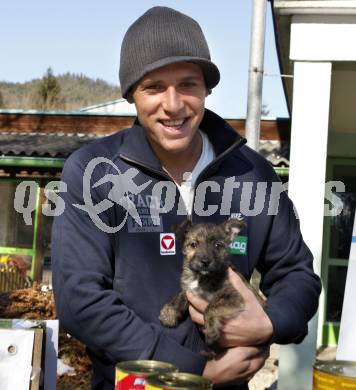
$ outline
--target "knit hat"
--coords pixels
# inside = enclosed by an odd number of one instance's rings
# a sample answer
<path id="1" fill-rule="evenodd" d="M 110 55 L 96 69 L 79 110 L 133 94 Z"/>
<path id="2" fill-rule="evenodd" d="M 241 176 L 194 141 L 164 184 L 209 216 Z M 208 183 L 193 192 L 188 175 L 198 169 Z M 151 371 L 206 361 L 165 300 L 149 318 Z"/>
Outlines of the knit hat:
<path id="1" fill-rule="evenodd" d="M 218 68 L 210 59 L 210 53 L 206 40 L 198 23 L 190 17 L 173 9 L 166 7 L 157 6 L 150 9 L 140 17 L 130 26 L 125 35 L 122 43 L 120 57 L 120 68 L 119 75 L 122 95 L 125 99 L 129 91 L 143 76 L 152 71 L 163 66 L 183 61 L 191 62 L 195 63 L 201 67 L 205 79 L 206 87 L 210 89 L 214 87 L 219 83 L 220 75 Z"/>

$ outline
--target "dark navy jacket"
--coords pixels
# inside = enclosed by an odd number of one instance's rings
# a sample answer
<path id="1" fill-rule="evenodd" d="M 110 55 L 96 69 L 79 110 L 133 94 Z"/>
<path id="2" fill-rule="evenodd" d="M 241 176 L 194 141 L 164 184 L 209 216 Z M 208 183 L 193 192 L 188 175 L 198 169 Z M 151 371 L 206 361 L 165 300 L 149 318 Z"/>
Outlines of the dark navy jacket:
<path id="1" fill-rule="evenodd" d="M 65 203 L 65 213 L 55 218 L 52 235 L 53 286 L 60 325 L 68 332 L 86 344 L 93 363 L 93 389 L 114 389 L 114 363 L 125 360 L 152 359 L 174 363 L 183 371 L 201 374 L 207 361 L 199 353 L 204 347 L 203 338 L 189 317 L 175 329 L 162 328 L 158 319 L 160 309 L 180 290 L 179 281 L 182 265 L 180 243 L 176 244 L 176 254 L 161 255 L 161 233 L 172 233 L 172 226 L 186 218 L 177 190 L 173 208 L 152 221 L 149 206 L 161 207 L 165 202 L 164 191 L 161 200 L 152 195 L 152 189 L 160 182 L 173 183 L 165 173 L 147 141 L 143 128 L 136 122 L 133 127 L 85 145 L 69 157 L 63 169 L 62 180 L 67 186 L 67 191 L 60 194 Z M 245 145 L 245 141 L 222 119 L 207 109 L 200 127 L 209 137 L 217 157 L 199 176 L 196 185 L 208 181 L 213 184 L 207 189 L 201 208 L 207 214 L 192 212 L 192 222 L 222 222 L 231 216 L 244 216 L 247 225 L 241 233 L 248 247 L 243 253 L 233 255 L 234 265 L 248 280 L 255 268 L 262 273 L 261 290 L 269 297 L 266 311 L 272 321 L 274 333 L 271 341 L 282 344 L 301 341 L 307 333 L 307 322 L 316 312 L 321 281 L 313 272 L 311 253 L 303 241 L 291 202 L 285 192 L 273 199 L 271 193 L 272 183 L 279 180 L 270 164 L 261 156 Z M 101 202 L 104 210 L 98 215 L 103 226 L 114 229 L 123 226 L 115 233 L 106 233 L 98 224 L 93 222 L 87 210 L 73 205 L 83 205 L 83 174 L 87 165 L 95 157 L 104 157 L 90 175 L 90 189 L 84 187 L 84 194 L 89 192 L 94 205 Z M 123 174 L 134 167 L 138 172 L 131 177 L 135 185 L 146 187 L 139 193 L 126 194 L 125 185 L 116 180 L 119 172 Z M 141 220 L 141 227 L 133 213 L 127 213 L 125 204 L 118 202 L 123 197 L 132 201 Z M 242 190 L 244 182 L 252 190 L 250 210 Z M 264 182 L 260 188 L 267 188 L 265 196 L 255 194 L 258 182 Z M 273 203 L 279 198 L 278 214 L 271 212 Z M 231 210 L 220 206 L 227 203 L 232 195 Z M 209 206 L 218 210 L 212 214 L 207 211 Z"/>

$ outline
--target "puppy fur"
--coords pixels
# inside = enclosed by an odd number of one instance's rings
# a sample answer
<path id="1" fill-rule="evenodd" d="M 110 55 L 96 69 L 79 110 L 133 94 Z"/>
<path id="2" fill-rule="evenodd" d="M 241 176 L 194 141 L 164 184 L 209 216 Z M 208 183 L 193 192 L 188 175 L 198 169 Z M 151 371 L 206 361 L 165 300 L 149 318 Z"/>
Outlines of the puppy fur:
<path id="1" fill-rule="evenodd" d="M 241 295 L 231 284 L 228 280 L 228 268 L 232 266 L 229 245 L 240 231 L 244 224 L 243 222 L 235 219 L 230 219 L 219 225 L 210 223 L 202 224 L 192 224 L 188 219 L 176 227 L 176 236 L 183 244 L 183 252 L 184 260 L 181 278 L 181 292 L 162 308 L 159 318 L 162 324 L 167 327 L 176 327 L 187 313 L 189 304 L 185 292 L 190 291 L 209 302 L 204 314 L 204 332 L 207 345 L 216 349 L 220 335 L 225 319 L 234 317 L 244 310 L 244 301 Z M 247 281 L 240 275 L 245 283 L 250 287 Z"/>

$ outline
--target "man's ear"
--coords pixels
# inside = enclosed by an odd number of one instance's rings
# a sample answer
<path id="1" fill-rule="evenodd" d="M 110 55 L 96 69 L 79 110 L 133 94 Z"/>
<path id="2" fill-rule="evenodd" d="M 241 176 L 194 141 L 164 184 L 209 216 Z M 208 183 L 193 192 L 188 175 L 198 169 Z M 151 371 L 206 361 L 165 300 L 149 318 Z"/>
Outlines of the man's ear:
<path id="1" fill-rule="evenodd" d="M 208 88 L 206 88 L 206 92 L 205 97 L 208 97 L 212 92 L 212 90 Z"/>
<path id="2" fill-rule="evenodd" d="M 182 243 L 183 243 L 186 235 L 189 230 L 192 226 L 192 223 L 190 219 L 187 219 L 182 222 L 174 226 L 173 225 L 173 230 L 178 240 Z"/>
<path id="3" fill-rule="evenodd" d="M 127 95 L 126 100 L 129 101 L 127 102 L 131 104 L 134 103 L 132 90 L 130 90 Z"/>
<path id="4" fill-rule="evenodd" d="M 135 84 L 131 86 L 127 93 L 126 98 L 127 102 L 131 104 L 135 103 L 134 100 L 134 93 L 139 83 L 140 82 L 136 82 Z"/>
<path id="5" fill-rule="evenodd" d="M 234 219 L 228 219 L 228 220 L 221 224 L 226 234 L 227 238 L 229 242 L 233 242 L 235 238 L 235 237 L 242 229 L 245 225 L 245 224 L 242 220 Z"/>

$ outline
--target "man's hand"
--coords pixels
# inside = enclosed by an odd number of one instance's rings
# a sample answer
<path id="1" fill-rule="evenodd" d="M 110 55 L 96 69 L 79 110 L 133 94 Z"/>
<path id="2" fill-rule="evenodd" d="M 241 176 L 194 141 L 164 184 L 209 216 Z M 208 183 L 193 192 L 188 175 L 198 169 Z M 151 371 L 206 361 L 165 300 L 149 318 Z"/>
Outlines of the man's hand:
<path id="1" fill-rule="evenodd" d="M 219 342 L 220 346 L 224 348 L 228 348 L 240 346 L 248 346 L 265 344 L 269 341 L 273 333 L 273 328 L 271 322 L 254 293 L 247 287 L 238 274 L 229 269 L 229 280 L 234 287 L 240 292 L 245 302 L 245 310 L 236 317 L 226 320 L 222 332 Z M 206 301 L 189 292 L 188 291 L 187 296 L 190 303 L 189 310 L 192 320 L 199 325 L 204 326 L 204 318 L 203 314 L 208 304 Z"/>
<path id="2" fill-rule="evenodd" d="M 269 347 L 265 346 L 260 347 L 238 347 L 227 349 L 225 354 L 218 359 L 208 361 L 203 372 L 203 376 L 211 380 L 216 385 L 237 385 L 250 380 L 254 375 L 264 364 L 269 355 Z"/>

